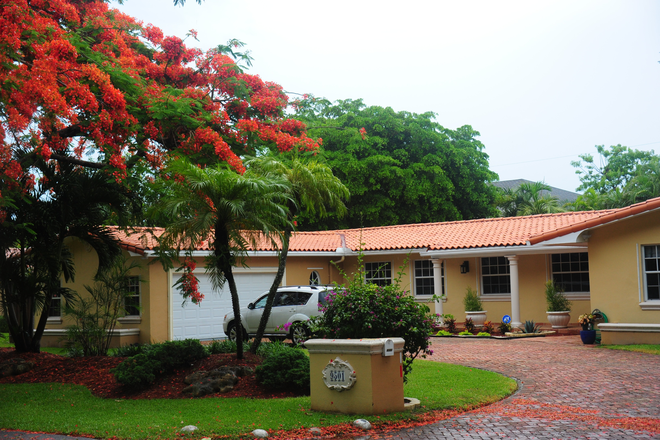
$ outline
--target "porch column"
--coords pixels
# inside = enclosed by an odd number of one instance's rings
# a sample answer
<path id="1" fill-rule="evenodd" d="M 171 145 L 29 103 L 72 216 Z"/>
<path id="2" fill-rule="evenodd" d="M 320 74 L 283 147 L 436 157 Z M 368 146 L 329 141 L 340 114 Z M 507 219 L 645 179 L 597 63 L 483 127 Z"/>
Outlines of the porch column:
<path id="1" fill-rule="evenodd" d="M 511 316 L 512 320 L 511 324 L 513 328 L 518 327 L 522 325 L 520 318 L 519 286 L 518 259 L 517 255 L 507 256 L 509 261 L 510 269 L 511 297 Z"/>
<path id="2" fill-rule="evenodd" d="M 433 268 L 434 286 L 434 294 L 440 297 L 442 294 L 442 266 L 442 260 L 438 259 L 432 259 Z M 443 302 L 441 298 L 435 300 L 435 310 L 436 314 L 443 315 Z"/>

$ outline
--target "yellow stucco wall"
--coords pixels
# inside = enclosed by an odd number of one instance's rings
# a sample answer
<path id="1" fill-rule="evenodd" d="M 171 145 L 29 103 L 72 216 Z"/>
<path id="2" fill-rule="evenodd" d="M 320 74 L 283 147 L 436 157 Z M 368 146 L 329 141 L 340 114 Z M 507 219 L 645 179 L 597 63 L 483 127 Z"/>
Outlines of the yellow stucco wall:
<path id="1" fill-rule="evenodd" d="M 641 246 L 646 245 L 660 244 L 660 212 L 652 212 L 629 219 L 617 222 L 592 230 L 589 240 L 589 249 L 591 292 L 592 305 L 606 314 L 610 323 L 660 323 L 660 310 L 642 310 L 640 304 L 644 299 L 643 266 Z"/>

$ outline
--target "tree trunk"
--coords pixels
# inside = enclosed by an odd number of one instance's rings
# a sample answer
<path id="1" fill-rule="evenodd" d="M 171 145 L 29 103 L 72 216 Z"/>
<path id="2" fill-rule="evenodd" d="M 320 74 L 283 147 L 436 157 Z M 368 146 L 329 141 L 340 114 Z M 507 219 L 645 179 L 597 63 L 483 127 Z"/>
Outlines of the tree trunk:
<path id="1" fill-rule="evenodd" d="M 231 295 L 233 314 L 234 312 L 234 321 L 236 328 L 237 359 L 243 360 L 243 329 L 241 319 L 239 297 L 232 269 L 234 258 L 231 250 L 229 233 L 223 223 L 216 223 L 215 228 L 214 250 L 216 257 L 216 270 L 220 271 L 228 284 Z"/>
<path id="2" fill-rule="evenodd" d="M 250 350 L 255 355 L 261 342 L 269 318 L 276 293 L 279 286 L 282 280 L 286 264 L 289 246 L 290 237 L 292 232 L 290 229 L 286 229 L 284 234 L 281 252 L 280 251 L 278 270 L 275 278 L 270 288 L 264 310 L 260 322 L 256 335 Z"/>

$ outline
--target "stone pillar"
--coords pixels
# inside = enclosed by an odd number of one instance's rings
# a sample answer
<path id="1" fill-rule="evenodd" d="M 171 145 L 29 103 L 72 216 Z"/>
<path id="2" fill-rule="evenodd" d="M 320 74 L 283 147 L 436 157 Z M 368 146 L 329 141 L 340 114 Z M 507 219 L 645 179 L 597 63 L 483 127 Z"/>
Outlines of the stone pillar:
<path id="1" fill-rule="evenodd" d="M 434 292 L 439 298 L 442 294 L 442 266 L 442 260 L 438 259 L 432 259 L 434 280 Z M 435 313 L 442 315 L 443 313 L 443 303 L 442 299 L 437 299 L 435 302 Z"/>
<path id="2" fill-rule="evenodd" d="M 512 321 L 511 323 L 513 329 L 522 325 L 520 317 L 519 283 L 518 262 L 518 257 L 514 255 L 512 256 L 507 256 L 509 261 L 510 269 L 511 297 L 511 313 Z"/>

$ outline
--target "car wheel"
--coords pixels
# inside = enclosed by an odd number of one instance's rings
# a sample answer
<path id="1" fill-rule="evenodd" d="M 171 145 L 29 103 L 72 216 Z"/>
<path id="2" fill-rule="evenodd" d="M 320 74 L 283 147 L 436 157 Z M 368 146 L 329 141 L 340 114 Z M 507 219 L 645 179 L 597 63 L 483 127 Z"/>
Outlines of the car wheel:
<path id="1" fill-rule="evenodd" d="M 291 339 L 295 345 L 304 345 L 305 340 L 309 339 L 310 333 L 308 329 L 304 324 L 300 323 L 296 323 L 292 325 L 291 332 Z"/>
<path id="2" fill-rule="evenodd" d="M 236 324 L 233 322 L 229 324 L 228 329 L 228 339 L 233 342 L 236 342 L 237 337 L 237 333 Z M 243 342 L 247 341 L 247 335 L 245 331 L 243 331 Z"/>

